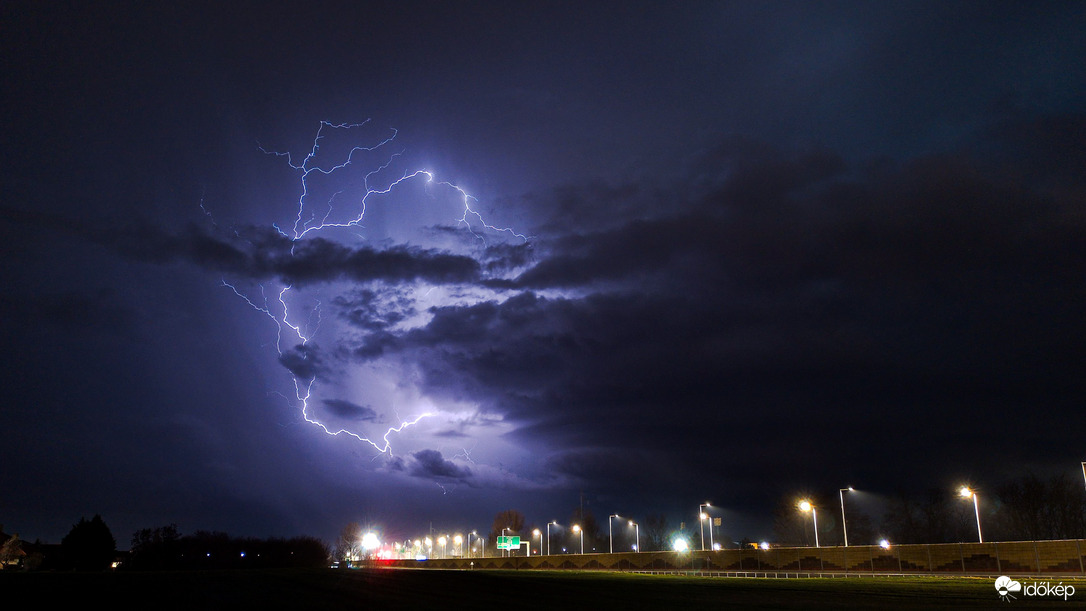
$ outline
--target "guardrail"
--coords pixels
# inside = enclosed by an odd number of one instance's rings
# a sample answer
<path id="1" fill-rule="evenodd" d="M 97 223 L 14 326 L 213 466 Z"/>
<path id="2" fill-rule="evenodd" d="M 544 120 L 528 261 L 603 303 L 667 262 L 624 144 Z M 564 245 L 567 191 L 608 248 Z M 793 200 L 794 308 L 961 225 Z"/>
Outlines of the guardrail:
<path id="1" fill-rule="evenodd" d="M 708 551 L 580 554 L 415 560 L 389 560 L 386 565 L 408 568 L 551 570 L 609 570 L 635 572 L 675 572 L 722 575 L 759 574 L 831 576 L 944 574 L 975 575 L 1029 574 L 1086 576 L 1086 539 L 1073 540 L 901 545 L 884 548 L 880 546 L 819 547 L 780 547 L 767 549 L 731 549 Z"/>

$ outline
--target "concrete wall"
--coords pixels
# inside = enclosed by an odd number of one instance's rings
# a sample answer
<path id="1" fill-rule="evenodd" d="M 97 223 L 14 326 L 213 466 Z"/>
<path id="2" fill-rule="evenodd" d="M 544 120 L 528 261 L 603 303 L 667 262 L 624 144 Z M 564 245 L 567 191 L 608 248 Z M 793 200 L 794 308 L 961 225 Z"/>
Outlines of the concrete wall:
<path id="1" fill-rule="evenodd" d="M 467 558 L 463 559 L 397 560 L 386 563 L 403 568 L 484 569 L 522 569 L 702 571 L 749 572 L 785 572 L 914 573 L 1053 574 L 1086 575 L 1086 540 L 1060 540 L 1056 541 L 907 545 L 892 546 L 889 550 L 876 546 L 777 548 L 767 550 L 733 549 L 716 551 L 660 552 L 601 554 Z"/>

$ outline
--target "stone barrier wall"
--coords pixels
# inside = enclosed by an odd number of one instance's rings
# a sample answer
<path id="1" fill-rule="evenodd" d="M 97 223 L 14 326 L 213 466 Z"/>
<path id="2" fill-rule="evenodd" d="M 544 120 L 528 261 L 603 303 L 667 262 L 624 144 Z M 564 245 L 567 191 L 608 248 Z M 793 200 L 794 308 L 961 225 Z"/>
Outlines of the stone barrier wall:
<path id="1" fill-rule="evenodd" d="M 392 560 L 382 564 L 405 568 L 470 569 L 552 569 L 575 570 L 759 572 L 907 573 L 1053 574 L 1086 575 L 1086 539 L 1049 541 L 906 545 L 891 546 L 888 550 L 877 546 L 774 548 L 768 550 L 734 549 L 711 551 L 576 554 L 416 560 Z"/>

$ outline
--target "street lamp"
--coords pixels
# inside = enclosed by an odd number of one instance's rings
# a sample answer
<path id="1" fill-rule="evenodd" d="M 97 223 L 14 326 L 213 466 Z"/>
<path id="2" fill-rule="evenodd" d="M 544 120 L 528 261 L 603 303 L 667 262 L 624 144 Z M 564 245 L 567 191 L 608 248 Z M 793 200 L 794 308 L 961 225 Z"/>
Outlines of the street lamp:
<path id="1" fill-rule="evenodd" d="M 1086 485 L 1086 461 L 1081 462 L 1084 480 L 1084 485 Z"/>
<path id="2" fill-rule="evenodd" d="M 438 538 L 438 542 L 442 549 L 442 556 L 443 558 L 447 557 L 447 550 L 446 546 L 447 542 L 446 536 L 443 535 Z"/>
<path id="3" fill-rule="evenodd" d="M 583 535 L 583 531 L 579 525 L 573 525 L 572 529 L 576 532 L 578 532 L 580 536 L 580 552 L 582 556 L 584 552 Z"/>
<path id="4" fill-rule="evenodd" d="M 702 507 L 707 508 L 712 505 L 708 502 L 699 505 L 699 517 L 701 540 L 701 548 L 703 552 L 705 550 L 704 541 L 704 523 L 709 517 L 707 513 L 702 511 Z M 712 545 L 712 522 L 709 523 L 710 529 L 710 541 Z"/>
<path id="5" fill-rule="evenodd" d="M 635 552 L 640 552 L 639 537 L 639 525 L 630 519 L 629 525 L 635 527 Z"/>
<path id="6" fill-rule="evenodd" d="M 844 546 L 848 547 L 847 530 L 845 518 L 845 512 L 843 496 L 843 491 L 854 491 L 854 488 L 850 486 L 851 487 L 839 489 L 839 493 L 841 501 L 842 521 L 842 525 L 844 536 Z"/>
<path id="7" fill-rule="evenodd" d="M 621 517 L 617 514 L 613 514 L 608 517 L 609 539 L 609 553 L 613 553 L 613 540 L 612 519 Z"/>
<path id="8" fill-rule="evenodd" d="M 966 486 L 960 488 L 959 493 L 962 498 L 968 498 L 972 497 L 974 503 L 978 532 L 978 542 L 983 543 L 979 513 L 979 507 L 978 496 L 975 491 Z"/>
<path id="9" fill-rule="evenodd" d="M 460 550 L 460 555 L 461 559 L 464 555 L 463 548 L 463 535 L 457 534 L 454 538 L 454 545 L 455 543 L 454 552 L 458 547 Z"/>
<path id="10" fill-rule="evenodd" d="M 800 502 L 798 506 L 800 510 L 806 512 L 810 511 L 813 514 L 816 548 L 820 546 L 818 541 L 817 522 L 817 513 L 816 508 L 806 499 Z"/>
<path id="11" fill-rule="evenodd" d="M 542 544 L 542 535 L 541 531 L 537 528 L 533 530 L 533 536 L 536 536 L 540 538 L 540 543 L 539 554 L 542 554 L 543 545 Z"/>
<path id="12" fill-rule="evenodd" d="M 559 526 L 556 521 L 552 520 L 552 521 L 548 522 L 546 526 L 547 536 L 547 555 L 550 556 L 550 545 L 551 537 L 550 539 L 549 529 L 551 525 Z"/>
<path id="13" fill-rule="evenodd" d="M 469 558 L 472 554 L 472 552 L 473 548 L 471 543 L 471 539 L 472 535 L 475 535 L 478 539 L 477 531 L 472 530 L 474 531 L 469 532 L 467 537 L 468 541 L 468 548 Z"/>

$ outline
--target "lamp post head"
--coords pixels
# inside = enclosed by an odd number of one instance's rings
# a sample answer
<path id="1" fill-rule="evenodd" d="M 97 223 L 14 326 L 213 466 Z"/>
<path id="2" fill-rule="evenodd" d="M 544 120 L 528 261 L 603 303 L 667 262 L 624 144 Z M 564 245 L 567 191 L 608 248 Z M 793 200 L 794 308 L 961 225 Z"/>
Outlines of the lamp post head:
<path id="1" fill-rule="evenodd" d="M 539 536 L 541 533 L 539 529 L 538 528 L 533 530 L 533 536 Z"/>
<path id="2" fill-rule="evenodd" d="M 572 530 L 575 532 L 579 532 L 581 530 L 580 526 L 575 524 L 575 525 L 572 526 Z"/>
<path id="3" fill-rule="evenodd" d="M 960 496 L 964 498 L 969 498 L 973 496 L 974 492 L 970 488 L 966 486 L 962 486 L 959 491 Z"/>
<path id="4" fill-rule="evenodd" d="M 811 511 L 813 508 L 812 504 L 806 499 L 799 502 L 798 507 L 801 510 L 805 512 Z"/>

